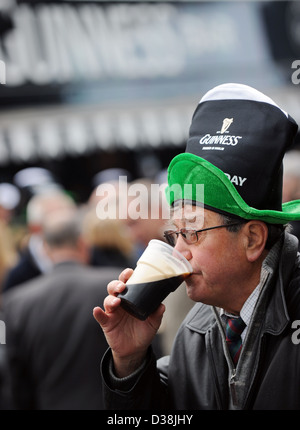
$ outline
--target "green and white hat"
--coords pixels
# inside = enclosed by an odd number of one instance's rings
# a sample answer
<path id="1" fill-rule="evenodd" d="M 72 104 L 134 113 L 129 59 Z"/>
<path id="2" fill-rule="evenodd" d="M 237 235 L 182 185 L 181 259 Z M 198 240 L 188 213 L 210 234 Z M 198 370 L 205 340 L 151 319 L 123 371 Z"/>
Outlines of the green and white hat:
<path id="1" fill-rule="evenodd" d="M 296 122 L 271 99 L 253 88 L 242 84 L 229 83 L 218 86 L 207 92 L 200 101 L 193 116 L 185 153 L 180 154 L 173 158 L 168 169 L 168 185 L 166 193 L 170 205 L 181 199 L 188 200 L 220 213 L 228 214 L 245 219 L 257 219 L 270 223 L 284 224 L 294 220 L 300 220 L 300 199 L 282 204 L 282 185 L 283 169 L 282 160 L 286 151 L 292 147 L 298 128 Z M 204 184 L 204 193 L 197 193 L 197 184 Z"/>

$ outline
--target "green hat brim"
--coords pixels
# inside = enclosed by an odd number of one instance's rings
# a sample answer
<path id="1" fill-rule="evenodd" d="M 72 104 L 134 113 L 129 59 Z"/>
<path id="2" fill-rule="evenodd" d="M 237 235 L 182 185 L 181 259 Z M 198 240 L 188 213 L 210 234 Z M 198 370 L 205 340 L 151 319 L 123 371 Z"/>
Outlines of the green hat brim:
<path id="1" fill-rule="evenodd" d="M 205 207 L 218 212 L 230 214 L 237 216 L 244 219 L 255 219 L 274 224 L 285 224 L 291 221 L 300 220 L 300 200 L 296 200 L 282 204 L 282 211 L 270 210 L 259 210 L 247 205 L 227 176 L 218 168 L 206 160 L 200 157 L 190 153 L 182 153 L 173 158 L 168 169 L 168 186 L 166 189 L 167 202 L 171 205 L 178 200 L 189 200 L 201 204 Z M 197 189 L 197 184 L 204 185 L 203 192 L 199 192 L 199 186 Z"/>

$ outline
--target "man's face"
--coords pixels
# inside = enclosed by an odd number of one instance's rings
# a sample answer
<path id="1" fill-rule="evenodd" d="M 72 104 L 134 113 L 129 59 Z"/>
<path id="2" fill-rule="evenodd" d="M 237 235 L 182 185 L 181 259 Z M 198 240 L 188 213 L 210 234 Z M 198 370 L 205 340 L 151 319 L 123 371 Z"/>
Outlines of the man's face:
<path id="1" fill-rule="evenodd" d="M 222 307 L 228 309 L 233 309 L 233 303 L 239 296 L 243 289 L 243 284 L 246 278 L 251 275 L 250 268 L 245 253 L 245 243 L 242 231 L 236 232 L 229 232 L 225 227 L 200 233 L 198 235 L 199 240 L 195 243 L 191 244 L 187 244 L 182 236 L 179 234 L 175 248 L 187 258 L 192 266 L 194 271 L 192 275 L 186 280 L 188 296 L 195 301 Z M 187 228 L 197 230 L 225 224 L 218 214 L 211 211 L 189 205 L 187 205 L 183 208 L 175 210 L 171 222 L 170 230 L 178 231 L 182 228 Z"/>

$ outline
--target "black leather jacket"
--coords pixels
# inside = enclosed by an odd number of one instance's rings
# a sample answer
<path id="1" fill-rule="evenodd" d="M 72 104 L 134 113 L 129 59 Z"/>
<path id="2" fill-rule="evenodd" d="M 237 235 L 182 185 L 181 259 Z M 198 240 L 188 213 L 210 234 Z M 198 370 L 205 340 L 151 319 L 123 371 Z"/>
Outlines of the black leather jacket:
<path id="1" fill-rule="evenodd" d="M 297 254 L 298 240 L 286 232 L 276 265 L 268 276 L 267 285 L 256 307 L 253 323 L 249 329 L 237 369 L 234 369 L 228 357 L 216 311 L 210 306 L 197 303 L 189 313 L 178 332 L 171 355 L 157 361 L 150 349 L 148 358 L 143 367 L 133 375 L 123 381 L 113 377 L 110 368 L 111 359 L 109 350 L 102 360 L 102 374 L 104 381 L 104 392 L 107 409 L 157 409 L 188 410 L 211 409 L 300 409 L 300 260 Z"/>

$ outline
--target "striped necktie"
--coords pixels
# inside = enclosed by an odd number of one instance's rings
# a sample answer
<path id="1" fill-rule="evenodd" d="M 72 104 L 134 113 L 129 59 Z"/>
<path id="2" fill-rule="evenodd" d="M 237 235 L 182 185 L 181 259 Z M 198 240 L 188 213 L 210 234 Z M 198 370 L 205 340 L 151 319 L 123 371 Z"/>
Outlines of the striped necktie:
<path id="1" fill-rule="evenodd" d="M 241 317 L 233 318 L 227 317 L 226 332 L 226 341 L 233 361 L 235 365 L 237 364 L 240 354 L 242 346 L 242 342 L 241 335 L 242 332 L 246 326 L 244 322 Z"/>

